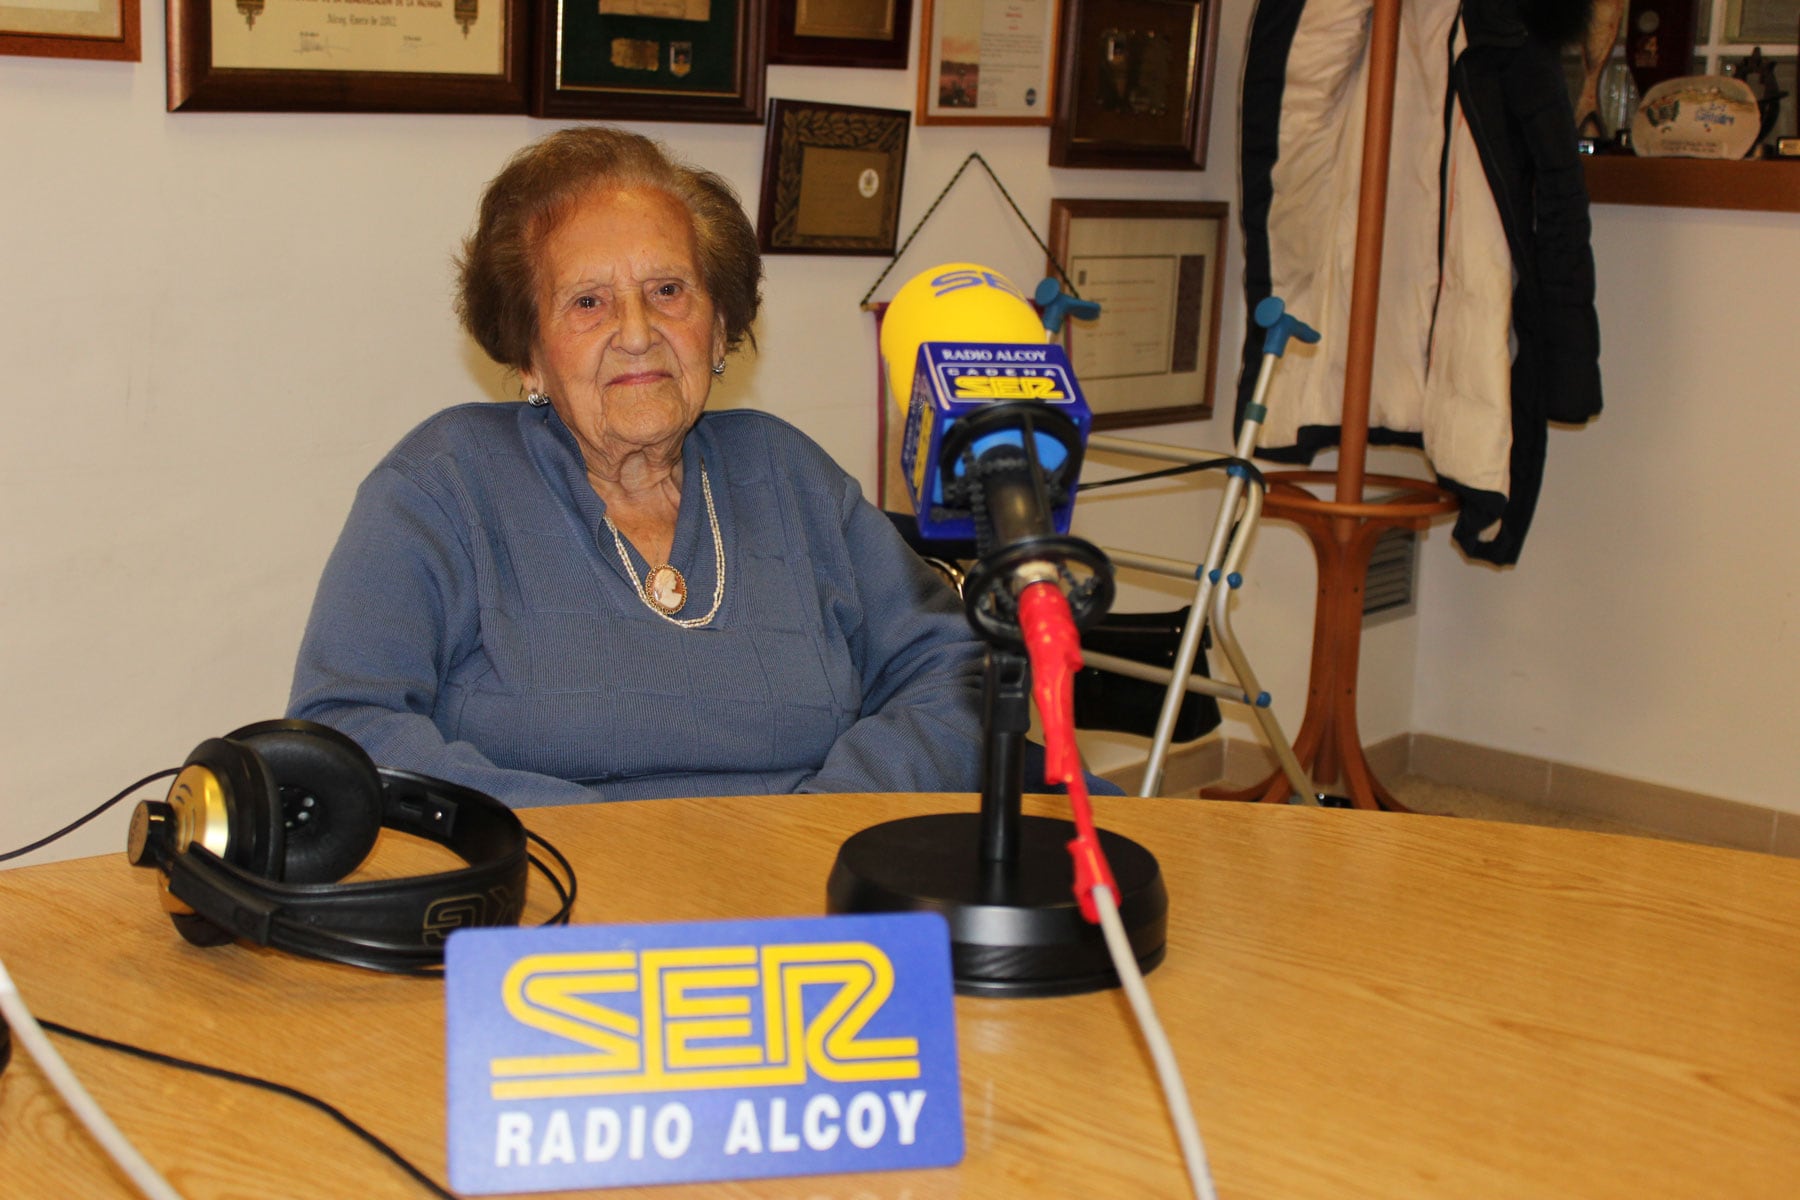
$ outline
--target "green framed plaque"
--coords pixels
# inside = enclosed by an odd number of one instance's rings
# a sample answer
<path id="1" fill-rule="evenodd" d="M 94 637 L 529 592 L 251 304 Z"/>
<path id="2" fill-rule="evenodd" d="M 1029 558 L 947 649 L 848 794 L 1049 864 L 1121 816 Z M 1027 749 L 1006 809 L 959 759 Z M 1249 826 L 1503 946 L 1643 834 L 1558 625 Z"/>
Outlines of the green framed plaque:
<path id="1" fill-rule="evenodd" d="M 755 124 L 762 122 L 766 58 L 765 5 L 752 0 L 552 0 L 539 33 L 538 74 L 534 84 L 533 113 L 537 116 Z"/>

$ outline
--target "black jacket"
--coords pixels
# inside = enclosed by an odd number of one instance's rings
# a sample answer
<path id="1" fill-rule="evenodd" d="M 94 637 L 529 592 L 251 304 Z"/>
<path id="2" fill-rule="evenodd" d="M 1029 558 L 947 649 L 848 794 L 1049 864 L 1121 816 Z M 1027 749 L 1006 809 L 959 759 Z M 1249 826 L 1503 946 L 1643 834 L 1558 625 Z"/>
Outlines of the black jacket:
<path id="1" fill-rule="evenodd" d="M 1420 446 L 1462 506 L 1453 535 L 1466 554 L 1497 563 L 1515 562 L 1537 506 L 1550 421 L 1585 422 L 1602 408 L 1587 198 L 1556 37 L 1578 31 L 1579 5 L 1547 7 L 1514 0 L 1408 0 L 1403 6 L 1384 269 L 1371 402 L 1370 443 Z M 1247 302 L 1280 293 L 1294 313 L 1342 343 L 1348 321 L 1348 245 L 1353 244 L 1366 41 L 1346 41 L 1342 32 L 1373 0 L 1259 0 L 1247 51 L 1241 140 Z M 1262 457 L 1301 463 L 1340 439 L 1342 350 L 1286 357 L 1273 377 Z M 1240 381 L 1239 418 L 1260 370 L 1261 330 L 1248 330 Z"/>

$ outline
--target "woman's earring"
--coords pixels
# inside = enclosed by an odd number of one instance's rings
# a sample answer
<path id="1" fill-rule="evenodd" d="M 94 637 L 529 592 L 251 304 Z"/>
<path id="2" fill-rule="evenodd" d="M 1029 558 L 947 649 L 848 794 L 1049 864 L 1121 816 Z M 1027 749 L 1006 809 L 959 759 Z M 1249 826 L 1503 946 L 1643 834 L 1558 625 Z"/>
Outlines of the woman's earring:
<path id="1" fill-rule="evenodd" d="M 716 376 L 722 376 L 725 372 L 726 368 L 726 364 L 724 360 L 720 360 L 711 367 L 712 373 Z"/>
<path id="2" fill-rule="evenodd" d="M 551 403 L 550 397 L 532 388 L 525 397 L 526 402 L 533 407 L 545 407 Z"/>

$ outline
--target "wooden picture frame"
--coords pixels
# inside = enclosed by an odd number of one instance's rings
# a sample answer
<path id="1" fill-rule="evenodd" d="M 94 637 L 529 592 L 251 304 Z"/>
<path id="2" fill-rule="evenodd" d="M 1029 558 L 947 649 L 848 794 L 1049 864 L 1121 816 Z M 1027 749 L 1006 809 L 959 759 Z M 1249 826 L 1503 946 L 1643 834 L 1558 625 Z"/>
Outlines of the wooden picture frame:
<path id="1" fill-rule="evenodd" d="M 539 32 L 531 111 L 539 117 L 753 124 L 763 121 L 767 52 L 764 2 L 753 0 L 546 0 Z M 678 6 L 691 15 L 677 18 L 665 15 Z"/>
<path id="2" fill-rule="evenodd" d="M 324 3 L 269 7 L 261 0 L 167 0 L 167 111 L 267 111 L 523 113 L 527 101 L 530 7 L 525 0 L 444 0 L 432 3 Z"/>
<path id="3" fill-rule="evenodd" d="M 912 0 L 771 0 L 768 19 L 768 60 L 770 64 L 904 70 L 909 66 Z"/>
<path id="4" fill-rule="evenodd" d="M 134 62 L 141 61 L 140 0 L 99 0 L 93 11 L 9 5 L 0 0 L 0 54 Z"/>
<path id="5" fill-rule="evenodd" d="M 1751 46 L 1760 43 L 1779 43 L 1787 39 L 1796 15 L 1791 0 L 1725 0 L 1714 0 L 1726 4 L 1725 19 L 1723 25 L 1724 41 Z"/>
<path id="6" fill-rule="evenodd" d="M 1053 199 L 1050 222 L 1051 275 L 1061 263 L 1071 291 L 1103 306 L 1096 321 L 1066 321 L 1061 341 L 1100 430 L 1210 417 L 1217 366 L 1229 205 L 1221 201 L 1143 201 L 1100 199 Z"/>
<path id="7" fill-rule="evenodd" d="M 758 223 L 758 241 L 763 253 L 892 256 L 897 242 L 900 206 L 911 113 L 906 111 L 777 99 L 769 104 Z"/>
<path id="8" fill-rule="evenodd" d="M 1621 39 L 1624 57 L 1641 94 L 1646 93 L 1657 83 L 1697 73 L 1694 66 L 1694 51 L 1698 36 L 1696 0 L 1628 0 Z"/>
<path id="9" fill-rule="evenodd" d="M 1061 167 L 1198 170 L 1205 168 L 1220 0 L 1062 0 L 1062 44 L 1049 163 Z"/>
<path id="10" fill-rule="evenodd" d="M 916 122 L 921 125 L 1043 126 L 1054 120 L 1058 41 L 1061 13 L 1058 0 L 922 0 Z M 1012 22 L 1005 38 L 983 43 L 984 21 L 992 28 L 1004 18 Z"/>

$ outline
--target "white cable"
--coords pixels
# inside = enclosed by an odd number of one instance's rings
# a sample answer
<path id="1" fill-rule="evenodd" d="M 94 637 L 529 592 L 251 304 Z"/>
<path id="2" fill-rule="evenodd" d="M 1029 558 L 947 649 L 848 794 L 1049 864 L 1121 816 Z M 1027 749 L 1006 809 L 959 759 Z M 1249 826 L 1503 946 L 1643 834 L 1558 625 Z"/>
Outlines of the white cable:
<path id="1" fill-rule="evenodd" d="M 53 1046 L 25 1004 L 5 968 L 0 961 L 0 1008 L 19 1042 L 31 1055 L 70 1108 L 140 1191 L 152 1200 L 181 1200 L 180 1196 L 123 1135 L 83 1087 Z"/>
<path id="2" fill-rule="evenodd" d="M 1158 1018 L 1117 909 L 1111 888 L 1099 885 L 1091 890 L 1107 946 L 1156 1068 L 1179 1143 L 1182 1149 L 1194 1195 L 1199 1200 L 1218 1200 L 1205 1151 L 1174 1052 Z"/>

